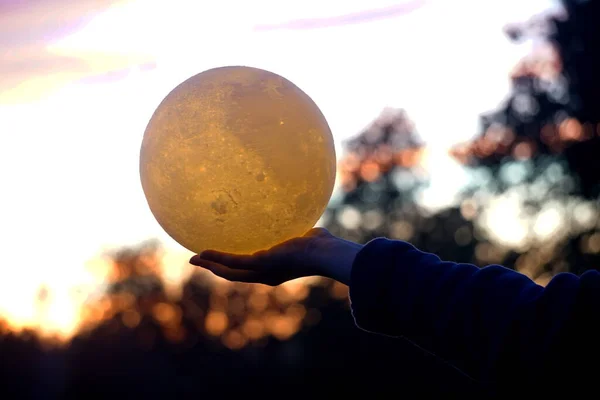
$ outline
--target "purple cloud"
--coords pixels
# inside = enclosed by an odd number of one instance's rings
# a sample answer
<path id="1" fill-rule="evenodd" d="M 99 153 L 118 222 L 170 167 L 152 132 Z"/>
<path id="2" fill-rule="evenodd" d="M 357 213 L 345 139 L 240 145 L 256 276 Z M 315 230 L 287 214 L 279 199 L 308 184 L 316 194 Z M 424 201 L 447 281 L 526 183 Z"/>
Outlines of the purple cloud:
<path id="1" fill-rule="evenodd" d="M 427 0 L 414 0 L 409 2 L 376 9 L 365 10 L 358 12 L 329 17 L 317 18 L 310 18 L 294 20 L 279 24 L 261 25 L 255 26 L 254 31 L 260 31 L 287 30 L 303 30 L 316 29 L 347 25 L 365 23 L 383 19 L 387 19 L 402 16 L 421 8 L 427 3 Z"/>

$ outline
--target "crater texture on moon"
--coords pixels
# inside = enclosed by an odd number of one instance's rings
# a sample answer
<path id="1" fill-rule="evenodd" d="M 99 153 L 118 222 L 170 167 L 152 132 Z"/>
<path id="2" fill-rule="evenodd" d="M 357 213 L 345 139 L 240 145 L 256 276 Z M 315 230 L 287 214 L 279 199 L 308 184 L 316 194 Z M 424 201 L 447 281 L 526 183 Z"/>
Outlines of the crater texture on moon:
<path id="1" fill-rule="evenodd" d="M 288 80 L 271 72 L 251 67 L 223 67 L 205 71 L 186 80 L 170 92 L 156 109 L 147 126 L 142 143 L 140 157 L 140 173 L 142 186 L 151 211 L 164 230 L 178 243 L 196 253 L 209 249 L 238 253 L 251 253 L 268 248 L 290 238 L 302 235 L 314 226 L 324 211 L 332 193 L 336 172 L 336 160 L 333 140 L 330 129 L 322 113 L 310 97 Z"/>

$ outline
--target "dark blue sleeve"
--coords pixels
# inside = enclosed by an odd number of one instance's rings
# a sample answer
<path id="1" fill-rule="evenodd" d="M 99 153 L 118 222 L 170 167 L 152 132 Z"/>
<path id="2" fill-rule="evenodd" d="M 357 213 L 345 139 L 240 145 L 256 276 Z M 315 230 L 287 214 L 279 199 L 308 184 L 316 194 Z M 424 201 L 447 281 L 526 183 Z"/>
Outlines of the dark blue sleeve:
<path id="1" fill-rule="evenodd" d="M 526 276 L 498 265 L 483 267 L 442 261 L 435 255 L 423 252 L 408 243 L 380 238 L 369 242 L 358 254 L 353 265 L 350 286 L 350 297 L 353 315 L 358 326 L 366 331 L 401 337 L 447 361 L 474 379 L 485 384 L 507 387 L 524 385 L 545 387 L 554 379 L 576 379 L 586 376 L 590 368 L 598 372 L 598 341 L 600 337 L 600 273 L 591 270 L 580 277 L 567 273 L 556 275 L 546 287 L 539 286 Z"/>

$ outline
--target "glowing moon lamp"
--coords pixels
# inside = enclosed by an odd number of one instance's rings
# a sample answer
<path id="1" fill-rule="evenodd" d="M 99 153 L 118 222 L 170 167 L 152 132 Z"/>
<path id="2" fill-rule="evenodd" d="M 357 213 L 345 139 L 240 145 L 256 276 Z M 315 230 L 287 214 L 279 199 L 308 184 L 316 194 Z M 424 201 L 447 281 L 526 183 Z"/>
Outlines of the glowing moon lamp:
<path id="1" fill-rule="evenodd" d="M 141 144 L 140 169 L 142 187 L 151 211 L 160 225 L 175 241 L 195 253 L 208 249 L 245 254 L 268 248 L 288 239 L 302 235 L 313 227 L 324 211 L 332 193 L 336 174 L 336 159 L 333 138 L 326 119 L 311 98 L 291 82 L 276 74 L 256 68 L 233 66 L 207 70 L 188 79 L 171 91 L 160 104 L 149 121 Z"/>

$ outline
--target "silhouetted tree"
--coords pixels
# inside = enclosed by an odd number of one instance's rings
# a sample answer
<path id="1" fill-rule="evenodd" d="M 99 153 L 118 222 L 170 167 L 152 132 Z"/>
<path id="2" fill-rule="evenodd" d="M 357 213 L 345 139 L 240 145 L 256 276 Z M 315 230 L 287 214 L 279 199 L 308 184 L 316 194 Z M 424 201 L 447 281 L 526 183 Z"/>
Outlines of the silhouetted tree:
<path id="1" fill-rule="evenodd" d="M 403 111 L 387 112 L 345 147 L 347 151 L 340 164 L 343 194 L 328 210 L 326 226 L 336 233 L 363 242 L 377 236 L 408 240 L 424 250 L 434 252 L 444 258 L 480 264 L 499 263 L 518 269 L 543 283 L 556 273 L 567 270 L 578 273 L 597 266 L 600 241 L 598 230 L 598 185 L 600 174 L 600 140 L 598 90 L 596 37 L 600 37 L 595 19 L 600 15 L 597 2 L 564 1 L 566 13 L 539 15 L 524 23 L 507 27 L 506 33 L 511 40 L 535 40 L 534 51 L 514 67 L 512 95 L 497 110 L 481 117 L 482 133 L 473 140 L 455 147 L 451 152 L 475 178 L 461 191 L 458 205 L 433 214 L 419 206 L 417 194 L 428 183 L 419 166 L 419 154 L 425 147 Z M 493 199 L 516 195 L 521 207 L 505 211 L 507 218 L 530 221 L 521 246 L 506 245 L 489 233 L 493 226 L 486 226 L 483 215 Z M 561 219 L 548 235 L 539 234 L 544 218 Z"/>

